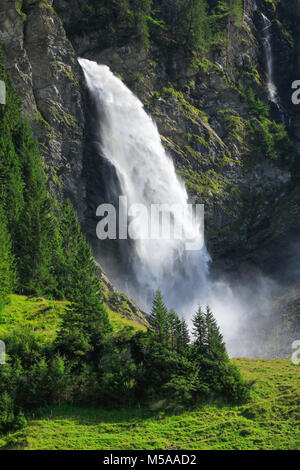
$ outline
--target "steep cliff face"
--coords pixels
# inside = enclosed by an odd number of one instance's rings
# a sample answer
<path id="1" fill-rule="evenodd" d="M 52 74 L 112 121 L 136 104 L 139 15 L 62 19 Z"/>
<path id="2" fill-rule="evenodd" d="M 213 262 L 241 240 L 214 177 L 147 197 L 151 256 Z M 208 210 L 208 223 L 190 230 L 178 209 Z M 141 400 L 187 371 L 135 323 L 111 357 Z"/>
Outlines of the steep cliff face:
<path id="1" fill-rule="evenodd" d="M 282 2 L 277 13 L 272 2 L 249 0 L 245 2 L 242 24 L 228 23 L 228 39 L 226 44 L 192 60 L 188 59 L 184 50 L 169 50 L 162 41 L 151 41 L 149 47 L 128 37 L 126 46 L 107 48 L 108 38 L 106 33 L 94 30 L 76 33 L 82 23 L 87 0 L 55 0 L 54 5 L 58 14 L 52 9 L 52 2 L 19 2 L 3 0 L 0 7 L 0 37 L 6 58 L 6 64 L 20 93 L 24 110 L 40 143 L 52 184 L 56 191 L 72 199 L 85 226 L 92 237 L 94 232 L 94 216 L 96 207 L 101 201 L 102 176 L 88 168 L 97 162 L 84 157 L 84 133 L 85 123 L 81 73 L 75 56 L 80 55 L 110 66 L 142 100 L 157 122 L 164 143 L 175 162 L 178 173 L 186 182 L 191 198 L 206 205 L 206 225 L 209 248 L 214 258 L 232 267 L 236 258 L 250 259 L 265 265 L 266 258 L 274 256 L 271 249 L 269 253 L 265 246 L 294 231 L 299 214 L 298 194 L 293 183 L 298 171 L 293 163 L 296 158 L 294 148 L 289 147 L 277 130 L 267 129 L 254 108 L 256 98 L 268 105 L 262 13 L 264 12 L 273 23 L 272 30 L 275 64 L 275 79 L 290 120 L 289 132 L 293 139 L 297 140 L 299 114 L 291 104 L 291 81 L 295 79 L 299 61 L 296 45 L 291 38 L 288 10 L 291 3 Z M 283 150 L 268 151 L 266 142 L 270 138 L 277 139 Z M 279 113 L 272 102 L 270 119 L 280 120 Z M 159 2 L 164 15 L 167 7 L 163 2 Z M 67 39 L 60 16 L 69 34 Z M 300 5 L 295 1 L 295 15 Z M 254 96 L 246 95 L 250 89 Z"/>
<path id="2" fill-rule="evenodd" d="M 82 181 L 84 116 L 80 82 L 81 78 L 81 72 L 74 49 L 67 38 L 61 21 L 52 8 L 51 2 L 39 2 L 4 0 L 0 4 L 0 38 L 6 62 L 6 68 L 10 72 L 22 102 L 24 115 L 28 118 L 34 134 L 39 141 L 49 177 L 49 183 L 57 195 L 71 198 L 75 204 L 81 217 L 84 210 L 85 189 Z"/>
<path id="3" fill-rule="evenodd" d="M 62 0 L 56 0 L 54 4 L 62 18 L 77 53 L 82 56 L 110 66 L 142 100 L 157 123 L 164 143 L 175 162 L 178 173 L 186 182 L 192 200 L 205 204 L 208 245 L 213 258 L 231 269 L 246 260 L 274 270 L 274 254 L 277 250 L 277 244 L 293 233 L 299 222 L 299 195 L 295 183 L 298 171 L 296 150 L 276 124 L 281 122 L 281 115 L 277 106 L 269 101 L 266 80 L 266 61 L 263 32 L 265 26 L 262 14 L 266 15 L 272 23 L 272 44 L 274 51 L 274 75 L 290 124 L 288 130 L 293 140 L 297 140 L 297 112 L 291 105 L 291 81 L 296 69 L 290 66 L 292 55 L 296 55 L 295 46 L 289 38 L 288 26 L 279 22 L 279 17 L 286 18 L 287 2 L 282 2 L 281 10 L 276 11 L 275 2 L 249 0 L 244 2 L 244 14 L 240 25 L 229 19 L 227 41 L 219 47 L 191 60 L 180 47 L 175 50 L 165 45 L 163 40 L 151 40 L 148 47 L 137 41 L 125 40 L 126 46 L 107 48 L 107 35 L 94 30 L 77 33 L 81 28 L 86 2 L 75 0 L 71 4 Z M 160 6 L 162 15 L 167 15 L 168 2 L 157 2 Z M 268 142 L 273 139 L 276 148 L 271 149 Z M 270 106 L 270 112 L 263 110 L 263 105 Z M 94 187 L 91 179 L 89 188 Z"/>
<path id="4" fill-rule="evenodd" d="M 2 0 L 0 6 L 0 39 L 5 55 L 7 67 L 21 96 L 24 113 L 41 145 L 51 187 L 61 197 L 71 197 L 90 240 L 95 241 L 96 207 L 105 200 L 107 176 L 112 170 L 101 158 L 101 152 L 86 145 L 86 137 L 92 141 L 93 112 L 77 60 L 78 55 L 110 66 L 139 97 L 156 121 L 164 144 L 174 161 L 178 173 L 185 181 L 192 201 L 204 203 L 206 208 L 206 231 L 208 247 L 214 261 L 214 268 L 238 273 L 257 265 L 269 273 L 279 272 L 295 294 L 294 280 L 297 274 L 289 269 L 289 262 L 294 262 L 299 243 L 300 196 L 299 189 L 299 156 L 296 149 L 300 139 L 299 108 L 291 103 L 291 83 L 300 78 L 299 29 L 300 4 L 298 0 L 245 0 L 243 15 L 239 20 L 229 16 L 226 26 L 226 36 L 207 51 L 189 56 L 184 46 L 173 44 L 163 27 L 159 27 L 146 43 L 134 35 L 123 22 L 117 32 L 95 21 L 90 28 L 91 14 L 87 15 L 91 0 L 48 0 L 43 2 Z M 278 91 L 279 102 L 272 101 L 268 87 L 268 69 L 265 31 L 267 22 L 271 45 L 274 82 Z M 168 21 L 172 2 L 154 0 L 154 6 L 159 9 L 162 20 Z M 278 301 L 278 312 L 293 303 L 289 298 Z M 110 297 L 115 297 L 113 287 L 109 284 Z"/>
<path id="5" fill-rule="evenodd" d="M 52 6 L 52 1 L 41 2 L 5 0 L 0 2 L 0 41 L 5 59 L 5 66 L 12 78 L 21 100 L 24 116 L 28 119 L 34 135 L 38 140 L 48 176 L 49 186 L 59 199 L 69 198 L 75 206 L 83 227 L 89 233 L 94 235 L 95 225 L 88 222 L 92 219 L 92 212 L 88 210 L 92 192 L 87 193 L 86 185 L 92 181 L 95 187 L 100 180 L 100 191 L 106 176 L 100 167 L 96 173 L 85 149 L 85 96 L 82 72 L 77 60 L 77 55 L 65 32 L 62 22 Z M 145 318 L 136 305 L 126 296 L 117 292 L 99 265 L 98 274 L 102 281 L 106 306 L 113 312 L 118 312 L 143 324 L 147 324 Z"/>

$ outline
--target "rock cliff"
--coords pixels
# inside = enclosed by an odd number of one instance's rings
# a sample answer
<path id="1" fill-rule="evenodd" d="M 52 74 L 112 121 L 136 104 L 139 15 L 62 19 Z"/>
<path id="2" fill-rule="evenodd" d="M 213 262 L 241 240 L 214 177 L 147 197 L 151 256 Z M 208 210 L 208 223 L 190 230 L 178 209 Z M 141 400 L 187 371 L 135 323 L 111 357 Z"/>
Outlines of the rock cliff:
<path id="1" fill-rule="evenodd" d="M 85 191 L 82 177 L 84 137 L 84 116 L 81 89 L 81 72 L 74 49 L 67 38 L 61 21 L 51 6 L 52 2 L 40 2 L 5 0 L 1 0 L 0 7 L 0 38 L 6 62 L 6 67 L 13 79 L 15 85 L 19 92 L 24 114 L 28 119 L 34 134 L 41 146 L 42 153 L 49 176 L 49 184 L 57 194 L 71 199 L 76 206 L 81 217 L 84 211 L 83 204 Z"/>
<path id="2" fill-rule="evenodd" d="M 300 195 L 299 190 L 299 147 L 300 135 L 299 108 L 291 103 L 291 83 L 300 78 L 299 27 L 300 5 L 297 0 L 245 0 L 243 16 L 239 23 L 229 18 L 227 30 L 227 39 L 222 45 L 218 44 L 208 52 L 188 58 L 184 47 L 173 47 L 165 40 L 163 31 L 146 44 L 130 35 L 124 26 L 121 41 L 110 40 L 110 33 L 97 27 L 86 28 L 86 0 L 23 1 L 0 0 L 0 39 L 5 56 L 6 65 L 20 94 L 24 113 L 40 143 L 49 178 L 49 184 L 59 197 L 70 197 L 77 210 L 83 226 L 92 242 L 95 234 L 95 209 L 104 196 L 105 172 L 99 160 L 95 161 L 86 145 L 86 137 L 90 131 L 87 119 L 88 98 L 76 56 L 81 56 L 109 65 L 140 98 L 157 123 L 164 144 L 174 161 L 178 173 L 185 181 L 192 201 L 206 204 L 206 240 L 216 269 L 239 272 L 258 266 L 267 273 L 286 273 L 290 260 L 295 259 L 299 244 Z M 271 101 L 268 92 L 266 74 L 266 53 L 264 45 L 264 23 L 262 14 L 269 18 L 273 52 L 274 78 L 280 99 L 280 107 Z M 164 19 L 168 14 L 169 2 L 157 1 Z M 287 281 L 293 285 L 294 278 Z M 283 262 L 287 268 L 282 270 Z"/>
<path id="3" fill-rule="evenodd" d="M 110 66 L 141 99 L 157 123 L 164 143 L 174 160 L 179 175 L 185 180 L 192 200 L 206 204 L 206 225 L 208 245 L 214 260 L 230 268 L 237 267 L 241 260 L 274 268 L 274 252 L 278 243 L 284 238 L 293 234 L 299 223 L 299 195 L 294 181 L 299 177 L 299 166 L 292 164 L 297 158 L 294 145 L 283 147 L 284 155 L 281 159 L 280 151 L 272 155 L 263 144 L 259 145 L 258 140 L 272 138 L 253 109 L 255 105 L 247 95 L 247 90 L 252 90 L 255 97 L 271 107 L 270 120 L 280 122 L 280 113 L 273 103 L 269 103 L 266 82 L 266 62 L 262 33 L 264 26 L 261 14 L 266 13 L 272 22 L 272 39 L 274 48 L 276 80 L 290 123 L 288 131 L 293 141 L 297 141 L 298 112 L 291 104 L 291 84 L 297 75 L 296 65 L 290 58 L 298 54 L 280 18 L 285 18 L 285 13 L 290 4 L 282 2 L 280 11 L 275 11 L 272 3 L 263 1 L 245 1 L 242 26 L 232 24 L 228 31 L 227 45 L 191 62 L 187 60 L 184 49 L 169 50 L 162 42 L 152 41 L 149 48 L 138 42 L 129 40 L 121 47 L 107 47 L 107 37 L 98 30 L 78 34 L 82 18 L 84 1 L 66 2 L 62 0 L 56 0 L 55 5 L 64 23 L 77 54 Z M 93 187 L 93 181 L 89 181 L 89 188 Z M 300 7 L 295 1 L 295 9 Z"/>

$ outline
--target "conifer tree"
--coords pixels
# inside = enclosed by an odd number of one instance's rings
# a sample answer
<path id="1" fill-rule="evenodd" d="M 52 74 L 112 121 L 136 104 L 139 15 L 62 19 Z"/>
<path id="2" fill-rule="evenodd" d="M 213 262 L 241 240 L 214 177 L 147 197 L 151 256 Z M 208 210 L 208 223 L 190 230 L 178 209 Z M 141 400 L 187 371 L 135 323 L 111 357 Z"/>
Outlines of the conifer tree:
<path id="1" fill-rule="evenodd" d="M 59 223 L 59 229 L 62 241 L 62 260 L 57 269 L 57 276 L 60 284 L 61 294 L 72 302 L 71 306 L 64 319 L 57 343 L 60 351 L 68 356 L 75 357 L 90 355 L 96 359 L 101 351 L 104 337 L 111 331 L 107 313 L 103 304 L 101 292 L 101 287 L 91 249 L 81 231 L 76 214 L 69 201 L 63 206 Z"/>
<path id="2" fill-rule="evenodd" d="M 7 301 L 8 295 L 12 293 L 15 286 L 15 281 L 16 279 L 15 274 L 14 259 L 11 250 L 11 242 L 9 233 L 7 229 L 5 217 L 3 211 L 0 206 L 0 312 L 4 305 Z"/>
<path id="3" fill-rule="evenodd" d="M 188 347 L 190 343 L 190 336 L 188 327 L 187 322 L 183 319 L 181 320 L 180 331 L 180 347 L 182 350 L 186 350 Z"/>
<path id="4" fill-rule="evenodd" d="M 16 151 L 13 140 L 16 128 L 20 119 L 19 102 L 11 81 L 8 77 L 5 76 L 3 66 L 1 66 L 1 48 L 0 50 L 0 79 L 6 83 L 6 105 L 0 105 L 0 203 L 5 212 L 7 220 L 7 225 L 11 235 L 12 241 L 14 241 L 14 230 L 17 225 L 21 215 L 24 205 L 23 191 L 24 187 L 22 176 L 22 170 L 19 157 Z"/>
<path id="5" fill-rule="evenodd" d="M 168 316 L 168 312 L 167 308 L 164 303 L 162 298 L 161 291 L 157 291 L 154 299 L 151 313 L 149 321 L 150 325 L 158 340 L 162 343 L 167 341 Z"/>
<path id="6" fill-rule="evenodd" d="M 207 335 L 207 331 L 206 316 L 201 307 L 199 307 L 199 308 L 195 315 L 193 319 L 193 327 L 194 343 L 198 348 L 201 353 L 204 353 L 207 347 L 207 342 L 208 340 Z"/>
<path id="7" fill-rule="evenodd" d="M 103 304 L 100 294 L 90 297 L 83 292 L 80 298 L 77 302 L 73 302 L 64 317 L 62 325 L 56 341 L 56 346 L 59 351 L 69 359 L 74 360 L 76 364 L 80 364 L 80 361 L 88 362 L 92 361 L 96 364 L 100 360 L 105 338 L 111 330 L 107 313 Z"/>
<path id="8" fill-rule="evenodd" d="M 59 252 L 59 242 L 52 200 L 47 189 L 45 175 L 37 143 L 33 139 L 27 123 L 22 120 L 15 138 L 15 143 L 20 158 L 24 183 L 24 208 L 15 234 L 15 248 L 20 285 L 20 290 L 27 294 L 31 294 L 51 296 L 55 295 L 57 287 L 57 282 L 54 275 L 56 253 Z"/>
<path id="9" fill-rule="evenodd" d="M 217 323 L 211 310 L 208 306 L 206 310 L 205 324 L 207 337 L 206 342 L 207 340 L 207 351 L 210 356 L 215 359 L 226 359 L 228 358 L 223 338 Z"/>
<path id="10" fill-rule="evenodd" d="M 178 320 L 179 320 L 178 316 L 175 311 L 172 308 L 168 313 L 167 323 L 168 327 L 168 338 L 170 345 L 172 349 L 175 349 L 177 344 L 177 334 L 176 336 L 177 330 Z"/>
<path id="11" fill-rule="evenodd" d="M 7 92 L 6 97 L 6 105 L 0 107 L 0 203 L 7 216 L 7 225 L 12 241 L 12 250 L 15 256 L 16 268 L 18 276 L 18 283 L 17 290 L 21 293 L 53 296 L 56 292 L 56 282 L 53 271 L 55 263 L 56 253 L 59 252 L 54 212 L 51 206 L 51 198 L 47 190 L 46 179 L 39 151 L 38 144 L 34 141 L 26 121 L 21 117 L 20 102 L 15 91 L 10 78 L 5 75 L 3 64 L 0 68 L 1 79 L 5 80 Z"/>
<path id="12" fill-rule="evenodd" d="M 178 43 L 191 51 L 197 50 L 205 48 L 208 37 L 209 30 L 208 26 L 209 26 L 207 11 L 207 5 L 206 0 L 187 0 L 183 2 L 180 0 L 176 0 L 170 5 L 171 13 L 171 28 L 172 34 L 176 41 Z"/>
<path id="13" fill-rule="evenodd" d="M 57 276 L 59 281 L 62 297 L 74 302 L 79 302 L 81 298 L 88 296 L 92 299 L 95 295 L 97 296 L 101 289 L 101 285 L 97 276 L 97 268 L 94 261 L 92 251 L 81 231 L 77 216 L 70 202 L 69 201 L 60 208 L 59 225 L 59 231 L 61 242 L 61 261 L 57 269 Z"/>

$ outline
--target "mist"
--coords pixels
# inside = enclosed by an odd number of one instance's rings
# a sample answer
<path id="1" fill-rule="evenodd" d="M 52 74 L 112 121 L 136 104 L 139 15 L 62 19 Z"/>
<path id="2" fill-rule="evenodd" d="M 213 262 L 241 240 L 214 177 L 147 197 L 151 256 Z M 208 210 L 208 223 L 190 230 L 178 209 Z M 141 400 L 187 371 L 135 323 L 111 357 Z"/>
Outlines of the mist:
<path id="1" fill-rule="evenodd" d="M 274 313 L 277 307 L 276 299 L 283 283 L 278 277 L 264 273 L 257 268 L 241 276 L 220 273 L 214 274 L 210 256 L 205 246 L 201 250 L 189 251 L 185 249 L 185 240 L 167 240 L 162 239 L 122 240 L 99 243 L 94 250 L 97 259 L 103 266 L 114 285 L 133 299 L 142 310 L 148 313 L 151 309 L 151 302 L 156 290 L 160 289 L 167 307 L 174 310 L 185 318 L 192 330 L 192 318 L 199 306 L 203 307 L 210 306 L 220 327 L 230 356 L 255 358 L 272 356 L 272 350 L 279 349 L 272 339 L 277 321 L 280 326 L 280 320 Z M 94 101 L 98 115 L 95 120 L 95 135 L 99 152 L 114 170 L 109 172 L 113 179 L 106 182 L 109 201 L 116 201 L 121 194 L 127 196 L 129 203 L 140 203 L 147 207 L 152 204 L 171 202 L 185 207 L 188 203 L 188 195 L 185 186 L 176 174 L 174 164 L 164 149 L 155 123 L 147 114 L 138 98 L 107 67 L 84 59 L 80 59 L 90 93 Z M 190 217 L 181 218 L 174 212 L 175 220 L 188 232 L 187 239 L 195 237 L 201 242 L 202 233 L 196 234 Z M 289 262 L 277 260 L 282 272 L 293 272 L 296 257 L 293 253 L 299 246 L 296 240 L 289 244 L 292 249 Z"/>

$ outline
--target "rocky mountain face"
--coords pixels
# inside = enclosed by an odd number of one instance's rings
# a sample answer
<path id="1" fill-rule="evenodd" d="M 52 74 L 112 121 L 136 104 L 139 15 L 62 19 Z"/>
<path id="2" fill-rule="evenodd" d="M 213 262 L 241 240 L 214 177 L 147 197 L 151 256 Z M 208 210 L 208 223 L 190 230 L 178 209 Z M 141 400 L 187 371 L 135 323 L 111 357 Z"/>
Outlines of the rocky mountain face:
<path id="1" fill-rule="evenodd" d="M 53 9 L 50 2 L 40 6 L 37 2 L 21 2 L 10 0 L 0 0 L 0 39 L 6 62 L 6 67 L 12 77 L 22 102 L 24 114 L 28 119 L 34 134 L 39 141 L 49 177 L 49 184 L 58 195 L 71 198 L 81 215 L 83 211 L 84 187 L 82 175 L 85 119 L 83 108 L 83 102 L 81 90 L 81 70 L 77 61 L 76 53 L 67 37 L 61 21 Z"/>
<path id="2" fill-rule="evenodd" d="M 108 170 L 98 156 L 92 155 L 86 144 L 86 138 L 89 134 L 91 115 L 87 120 L 89 104 L 82 73 L 77 61 L 78 55 L 110 66 L 139 97 L 157 123 L 164 145 L 173 159 L 178 173 L 185 181 L 192 201 L 205 204 L 207 241 L 215 268 L 235 272 L 258 266 L 268 272 L 280 271 L 284 262 L 287 267 L 289 258 L 293 260 L 297 249 L 300 211 L 299 174 L 299 157 L 296 148 L 300 140 L 299 108 L 291 103 L 291 83 L 300 78 L 299 44 L 292 38 L 290 17 L 300 15 L 300 2 L 296 0 L 282 0 L 275 9 L 276 1 L 258 0 L 244 0 L 244 13 L 241 25 L 229 20 L 226 46 L 216 47 L 203 55 L 187 59 L 184 48 L 169 48 L 162 39 L 152 40 L 146 45 L 125 35 L 121 44 L 109 45 L 109 36 L 100 29 L 81 30 L 87 0 L 22 1 L 0 0 L 0 38 L 6 62 L 22 101 L 24 114 L 28 118 L 35 136 L 39 140 L 49 176 L 49 183 L 59 197 L 70 197 L 77 210 L 83 227 L 93 243 L 96 207 L 105 199 L 105 174 Z M 274 78 L 280 97 L 281 109 L 269 100 L 266 81 L 266 57 L 264 43 L 264 24 L 262 13 L 270 20 L 274 68 Z M 282 109 L 289 140 L 279 125 L 282 119 Z M 160 1 L 161 9 L 167 16 L 168 2 Z"/>
<path id="3" fill-rule="evenodd" d="M 72 43 L 78 55 L 109 65 L 141 99 L 157 123 L 164 143 L 175 163 L 179 175 L 185 180 L 192 200 L 205 204 L 208 245 L 213 258 L 230 269 L 237 267 L 241 260 L 274 268 L 274 252 L 281 239 L 293 234 L 299 220 L 299 195 L 295 189 L 296 169 L 276 158 L 268 158 L 266 150 L 255 145 L 265 131 L 258 118 L 254 130 L 249 130 L 249 121 L 257 118 L 244 92 L 250 89 L 265 103 L 269 103 L 266 82 L 266 59 L 263 44 L 263 12 L 272 22 L 272 39 L 274 50 L 275 79 L 285 104 L 290 122 L 289 131 L 292 139 L 297 140 L 298 113 L 291 104 L 291 84 L 297 75 L 297 69 L 290 57 L 298 55 L 282 24 L 277 22 L 279 14 L 269 1 L 245 1 L 243 24 L 239 27 L 232 25 L 228 30 L 228 42 L 226 48 L 218 49 L 191 63 L 187 58 L 184 50 L 169 51 L 164 45 L 153 42 L 147 47 L 140 43 L 128 41 L 123 47 L 102 48 L 107 42 L 99 30 L 83 34 L 76 33 L 82 19 L 84 1 L 74 0 L 70 3 L 63 0 L 55 0 L 54 5 L 63 21 Z M 100 199 L 94 200 L 95 182 L 99 189 L 99 181 L 92 176 L 87 184 L 90 194 L 89 203 L 93 213 Z M 273 119 L 280 123 L 280 112 L 271 102 L 271 114 Z M 296 158 L 294 147 L 287 148 L 289 162 Z M 291 7 L 289 2 L 282 2 L 280 14 L 284 17 L 284 12 Z"/>

